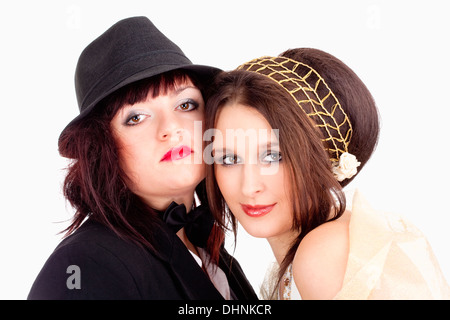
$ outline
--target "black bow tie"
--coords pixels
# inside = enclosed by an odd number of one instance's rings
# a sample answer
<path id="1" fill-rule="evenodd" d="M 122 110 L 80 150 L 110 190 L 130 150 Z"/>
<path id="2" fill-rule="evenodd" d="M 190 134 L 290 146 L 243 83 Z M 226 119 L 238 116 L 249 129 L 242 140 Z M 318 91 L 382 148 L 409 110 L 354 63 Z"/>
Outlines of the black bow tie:
<path id="1" fill-rule="evenodd" d="M 176 234 L 181 228 L 185 227 L 185 232 L 188 238 L 195 246 L 203 248 L 206 247 L 207 241 L 214 224 L 214 219 L 208 207 L 202 206 L 197 207 L 187 214 L 185 204 L 178 205 L 176 202 L 172 202 L 162 215 L 163 220 Z"/>

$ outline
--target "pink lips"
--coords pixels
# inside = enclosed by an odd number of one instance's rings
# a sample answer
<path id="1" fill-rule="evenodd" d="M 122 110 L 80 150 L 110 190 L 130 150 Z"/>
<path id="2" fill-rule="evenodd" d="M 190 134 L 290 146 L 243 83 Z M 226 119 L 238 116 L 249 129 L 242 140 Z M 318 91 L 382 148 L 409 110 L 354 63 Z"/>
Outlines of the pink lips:
<path id="1" fill-rule="evenodd" d="M 173 161 L 179 160 L 184 158 L 188 156 L 193 153 L 193 152 L 190 147 L 184 145 L 172 148 L 161 158 L 160 162 Z"/>
<path id="2" fill-rule="evenodd" d="M 274 204 L 268 205 L 254 205 L 256 206 L 240 204 L 244 212 L 251 217 L 261 217 L 269 213 L 273 208 L 276 204 L 275 202 Z"/>

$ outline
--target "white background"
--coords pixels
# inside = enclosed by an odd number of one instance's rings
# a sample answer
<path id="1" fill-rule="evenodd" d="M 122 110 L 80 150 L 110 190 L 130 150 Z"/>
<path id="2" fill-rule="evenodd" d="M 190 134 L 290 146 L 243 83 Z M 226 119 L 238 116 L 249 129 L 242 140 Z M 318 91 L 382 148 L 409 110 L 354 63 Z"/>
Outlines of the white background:
<path id="1" fill-rule="evenodd" d="M 118 20 L 131 16 L 144 15 L 150 18 L 158 28 L 177 44 L 194 63 L 213 65 L 229 71 L 247 60 L 264 55 L 276 55 L 289 48 L 312 47 L 324 50 L 343 60 L 360 76 L 374 96 L 382 117 L 382 130 L 378 148 L 370 162 L 349 188 L 359 188 L 375 208 L 402 214 L 414 222 L 429 239 L 446 277 L 450 280 L 450 231 L 449 145 L 450 101 L 448 94 L 450 63 L 448 1 L 426 1 L 294 1 L 237 0 L 219 1 L 132 1 L 69 1 L 29 1 L 4 1 L 0 5 L 0 73 L 1 111 L 0 140 L 0 299 L 25 299 L 34 279 L 47 258 L 62 237 L 57 233 L 66 227 L 73 212 L 60 193 L 66 162 L 57 153 L 57 139 L 62 129 L 78 112 L 74 90 L 73 77 L 77 59 L 83 48 Z M 272 253 L 265 240 L 249 238 L 241 227 L 234 253 L 257 291 Z M 233 236 L 228 238 L 228 249 L 233 252 Z"/>

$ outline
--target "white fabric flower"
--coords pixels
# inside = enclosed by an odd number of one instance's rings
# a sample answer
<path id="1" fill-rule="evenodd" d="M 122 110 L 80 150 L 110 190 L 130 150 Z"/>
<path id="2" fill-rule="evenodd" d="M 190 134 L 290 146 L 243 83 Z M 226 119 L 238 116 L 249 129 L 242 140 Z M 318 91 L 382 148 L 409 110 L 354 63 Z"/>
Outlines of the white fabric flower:
<path id="1" fill-rule="evenodd" d="M 353 155 L 347 152 L 345 152 L 340 156 L 339 163 L 334 165 L 332 169 L 333 173 L 337 180 L 341 182 L 342 181 L 346 179 L 350 179 L 352 177 L 357 173 L 357 168 L 361 163 L 357 161 L 357 158 Z"/>

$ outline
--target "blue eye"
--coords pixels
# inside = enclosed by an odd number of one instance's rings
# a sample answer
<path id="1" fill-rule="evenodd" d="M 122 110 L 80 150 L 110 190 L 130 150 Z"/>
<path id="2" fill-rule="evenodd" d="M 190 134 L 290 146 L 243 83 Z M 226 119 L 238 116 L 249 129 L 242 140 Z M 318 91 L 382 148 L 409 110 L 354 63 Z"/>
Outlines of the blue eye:
<path id="1" fill-rule="evenodd" d="M 281 153 L 279 152 L 269 152 L 263 157 L 262 162 L 270 163 L 277 162 L 281 161 L 282 159 Z"/>
<path id="2" fill-rule="evenodd" d="M 222 163 L 225 165 L 232 165 L 237 164 L 242 162 L 240 158 L 238 156 L 234 155 L 225 155 L 222 159 Z"/>

